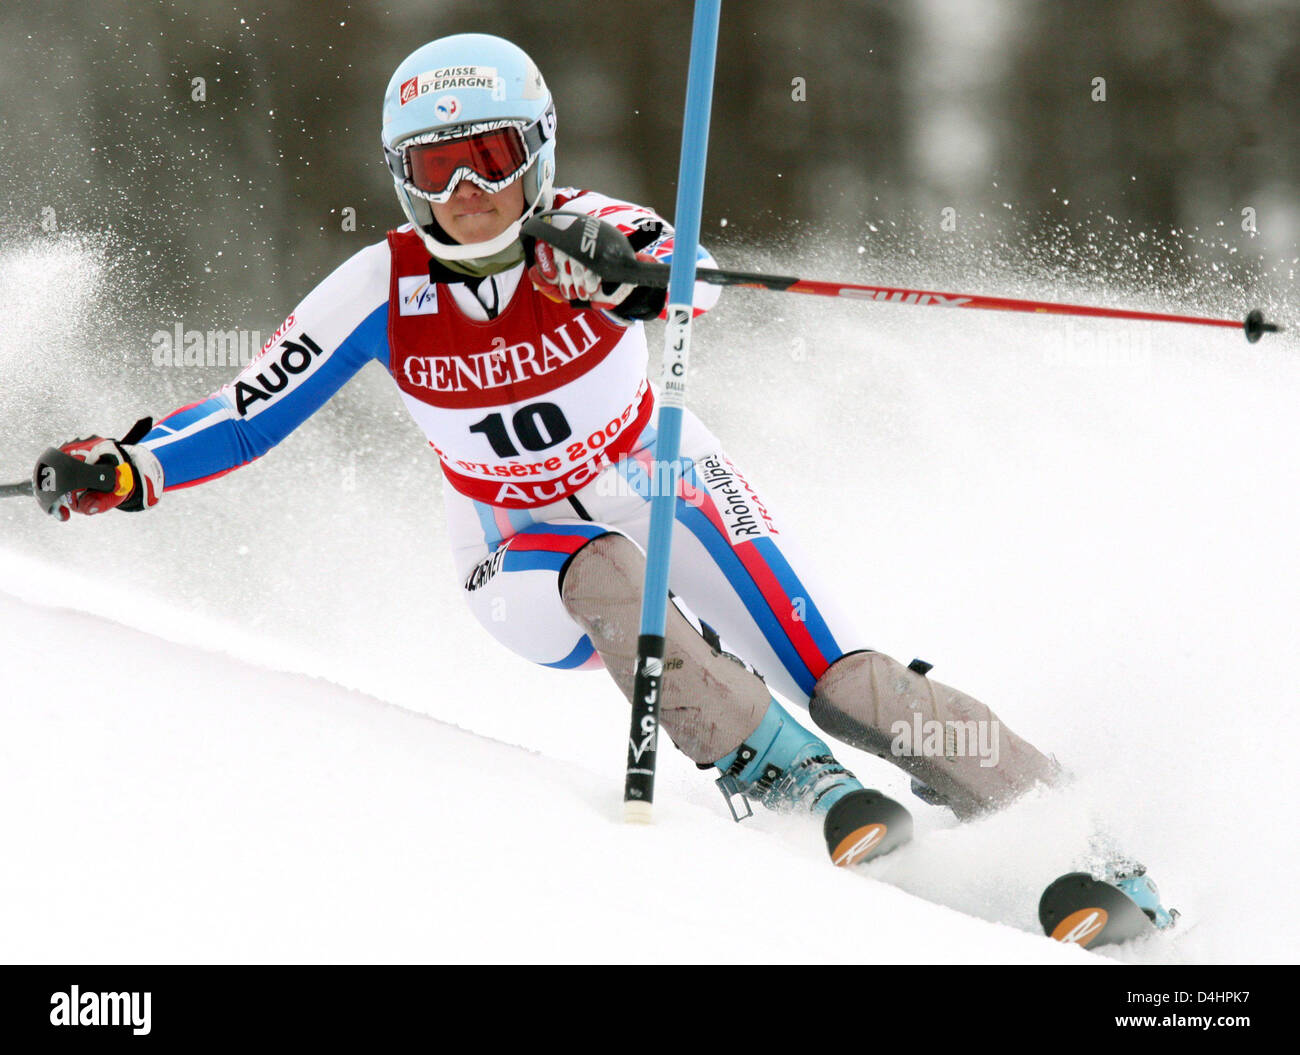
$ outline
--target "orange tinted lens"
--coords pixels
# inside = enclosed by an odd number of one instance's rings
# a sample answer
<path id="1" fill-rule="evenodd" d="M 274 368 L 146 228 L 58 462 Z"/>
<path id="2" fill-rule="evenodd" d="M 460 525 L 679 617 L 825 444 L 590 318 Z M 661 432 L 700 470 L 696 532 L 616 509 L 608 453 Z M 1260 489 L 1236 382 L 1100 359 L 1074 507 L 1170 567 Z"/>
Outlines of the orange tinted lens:
<path id="1" fill-rule="evenodd" d="M 412 181 L 416 187 L 430 193 L 440 193 L 446 190 L 451 179 L 459 169 L 468 168 L 488 182 L 497 182 L 507 179 L 523 167 L 527 159 L 522 139 L 517 129 L 508 127 L 460 139 L 411 147 L 408 152 Z"/>

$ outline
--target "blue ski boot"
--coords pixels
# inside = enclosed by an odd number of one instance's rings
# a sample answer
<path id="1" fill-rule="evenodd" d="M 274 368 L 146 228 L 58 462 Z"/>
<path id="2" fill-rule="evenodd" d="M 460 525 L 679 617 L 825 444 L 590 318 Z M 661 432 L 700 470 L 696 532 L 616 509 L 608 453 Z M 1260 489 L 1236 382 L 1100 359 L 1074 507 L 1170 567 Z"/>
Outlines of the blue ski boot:
<path id="1" fill-rule="evenodd" d="M 853 865 L 888 852 L 911 837 L 911 817 L 904 807 L 878 792 L 864 788 L 854 775 L 837 762 L 824 742 L 801 726 L 773 699 L 759 726 L 737 749 L 715 763 L 722 774 L 716 781 L 735 820 L 740 821 L 752 815 L 751 799 L 773 810 L 791 810 L 802 806 L 825 815 L 824 831 L 832 860 L 838 865 Z M 736 807 L 737 797 L 745 805 L 743 814 Z"/>
<path id="2" fill-rule="evenodd" d="M 823 814 L 848 792 L 862 789 L 861 783 L 833 757 L 827 745 L 800 725 L 773 699 L 760 724 L 738 748 L 714 764 L 723 773 L 716 781 L 736 821 L 752 815 L 751 801 L 757 801 L 772 810 L 790 810 L 802 806 Z M 745 813 L 738 812 L 735 801 L 739 797 Z"/>
<path id="3" fill-rule="evenodd" d="M 1126 860 L 1116 864 L 1107 878 L 1136 904 L 1148 918 L 1156 929 L 1163 930 L 1173 926 L 1179 915 L 1177 909 L 1168 909 L 1162 904 L 1157 886 L 1147 874 L 1145 866 L 1136 861 Z"/>

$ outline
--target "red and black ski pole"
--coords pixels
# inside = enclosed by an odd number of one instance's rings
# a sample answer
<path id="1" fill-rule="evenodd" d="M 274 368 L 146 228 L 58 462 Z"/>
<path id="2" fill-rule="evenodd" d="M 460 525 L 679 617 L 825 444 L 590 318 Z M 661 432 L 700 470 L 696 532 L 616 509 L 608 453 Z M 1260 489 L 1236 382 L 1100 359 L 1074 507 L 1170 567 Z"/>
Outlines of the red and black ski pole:
<path id="1" fill-rule="evenodd" d="M 1204 325 L 1244 330 L 1247 340 L 1254 344 L 1265 333 L 1281 331 L 1279 325 L 1265 321 L 1261 309 L 1251 310 L 1244 320 L 1203 317 L 1033 300 L 882 286 L 871 286 L 724 271 L 701 269 L 697 272 L 699 280 L 717 284 L 766 289 L 823 296 L 843 297 L 912 305 L 992 310 Z"/>
<path id="2" fill-rule="evenodd" d="M 1244 320 L 1172 314 L 963 293 L 825 281 L 722 269 L 697 268 L 696 279 L 710 284 L 922 306 L 991 310 L 1205 325 L 1242 330 L 1252 344 L 1265 333 L 1280 332 L 1281 326 L 1265 320 L 1260 309 L 1251 310 Z M 668 285 L 669 265 L 638 260 L 625 236 L 617 228 L 586 215 L 562 228 L 545 219 L 554 213 L 542 213 L 526 222 L 523 233 L 550 243 L 596 272 L 607 281 L 663 288 Z"/>

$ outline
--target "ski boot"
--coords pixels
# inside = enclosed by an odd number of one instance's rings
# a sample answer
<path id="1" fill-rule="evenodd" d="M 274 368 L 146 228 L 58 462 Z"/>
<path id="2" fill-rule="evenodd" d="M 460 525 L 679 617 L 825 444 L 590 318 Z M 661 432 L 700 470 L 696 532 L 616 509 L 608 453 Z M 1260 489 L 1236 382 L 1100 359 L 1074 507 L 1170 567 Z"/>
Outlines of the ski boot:
<path id="1" fill-rule="evenodd" d="M 1161 902 L 1157 886 L 1147 874 L 1145 866 L 1136 861 L 1128 860 L 1113 865 L 1108 876 L 1109 880 L 1138 906 L 1158 931 L 1173 927 L 1179 915 L 1178 909 L 1167 909 Z"/>
<path id="2" fill-rule="evenodd" d="M 824 742 L 801 726 L 773 699 L 758 728 L 736 749 L 715 763 L 722 774 L 716 781 L 736 822 L 752 815 L 751 801 L 756 800 L 771 810 L 790 810 L 801 806 L 825 815 L 824 829 L 828 850 L 835 864 L 846 867 L 887 853 L 911 838 L 912 818 L 905 808 L 879 792 L 864 788 L 854 775 L 837 762 Z M 743 803 L 743 814 L 737 810 L 736 799 Z"/>

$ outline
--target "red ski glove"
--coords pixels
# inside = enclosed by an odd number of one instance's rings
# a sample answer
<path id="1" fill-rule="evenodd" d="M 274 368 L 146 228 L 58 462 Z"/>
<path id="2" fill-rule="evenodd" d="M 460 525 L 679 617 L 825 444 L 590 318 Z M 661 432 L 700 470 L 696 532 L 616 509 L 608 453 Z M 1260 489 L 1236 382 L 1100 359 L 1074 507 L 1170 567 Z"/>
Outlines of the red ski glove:
<path id="1" fill-rule="evenodd" d="M 114 467 L 116 485 L 111 492 L 88 489 L 72 490 L 61 495 L 48 506 L 48 512 L 62 522 L 69 520 L 72 513 L 94 515 L 118 508 L 127 511 L 139 511 L 156 505 L 163 491 L 163 471 L 158 459 L 149 449 L 126 441 L 142 438 L 152 424 L 147 418 L 134 427 L 123 442 L 97 436 L 71 441 L 60 446 L 60 451 L 87 463 Z M 38 465 L 36 487 L 41 488 L 42 469 Z"/>
<path id="2" fill-rule="evenodd" d="M 617 309 L 638 287 L 631 283 L 618 284 L 604 283 L 595 272 L 561 250 L 541 241 L 537 241 L 534 248 L 535 262 L 527 273 L 535 288 L 550 299 L 557 302 L 568 302 L 576 307 L 590 307 L 620 314 Z M 637 258 L 647 262 L 655 262 L 653 257 L 638 252 Z"/>

